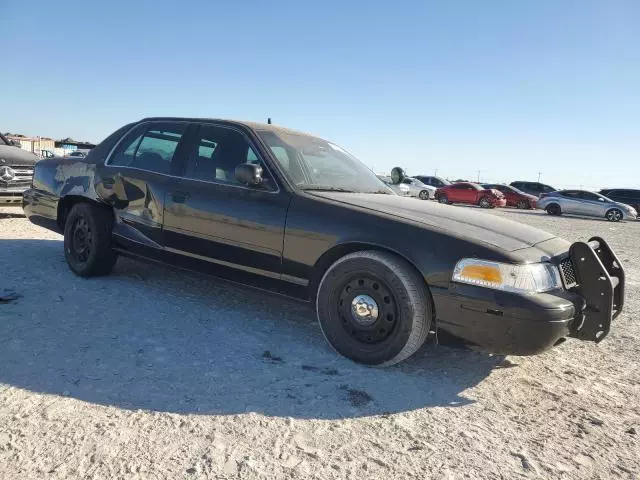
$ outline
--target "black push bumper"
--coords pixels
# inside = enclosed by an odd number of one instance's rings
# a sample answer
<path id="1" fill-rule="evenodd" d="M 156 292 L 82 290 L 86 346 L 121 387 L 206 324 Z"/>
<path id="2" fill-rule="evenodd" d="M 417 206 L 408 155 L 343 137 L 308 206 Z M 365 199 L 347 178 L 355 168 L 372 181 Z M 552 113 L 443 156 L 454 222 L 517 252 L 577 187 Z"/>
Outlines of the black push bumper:
<path id="1" fill-rule="evenodd" d="M 594 237 L 587 242 L 575 242 L 570 249 L 570 256 L 575 273 L 575 280 L 576 284 L 568 289 L 578 294 L 585 300 L 585 306 L 570 336 L 583 340 L 599 342 L 605 338 L 610 330 L 611 322 L 621 313 L 624 303 L 625 276 L 622 264 L 609 246 L 602 238 Z"/>
<path id="2" fill-rule="evenodd" d="M 526 295 L 452 282 L 448 288 L 431 288 L 437 317 L 436 322 L 437 328 L 462 339 L 480 350 L 498 354 L 530 355 L 539 353 L 561 343 L 569 336 L 582 340 L 599 342 L 605 338 L 610 329 L 611 323 L 622 310 L 624 301 L 624 269 L 615 254 L 602 238 L 593 238 L 588 242 L 577 242 L 571 245 L 569 254 L 554 260 L 560 269 L 565 288 L 532 295 Z"/>

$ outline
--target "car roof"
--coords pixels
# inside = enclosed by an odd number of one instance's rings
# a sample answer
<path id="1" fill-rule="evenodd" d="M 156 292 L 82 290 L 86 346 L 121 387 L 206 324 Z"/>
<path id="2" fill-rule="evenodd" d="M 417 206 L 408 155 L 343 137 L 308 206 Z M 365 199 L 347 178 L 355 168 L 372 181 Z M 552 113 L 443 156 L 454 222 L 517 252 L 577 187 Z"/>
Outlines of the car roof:
<path id="1" fill-rule="evenodd" d="M 216 123 L 229 125 L 242 126 L 258 131 L 269 131 L 275 133 L 303 136 L 314 138 L 323 138 L 318 136 L 284 127 L 270 124 L 248 121 L 226 119 L 212 118 L 173 117 L 147 117 L 139 121 L 139 123 L 147 121 L 181 121 L 211 123 Z"/>

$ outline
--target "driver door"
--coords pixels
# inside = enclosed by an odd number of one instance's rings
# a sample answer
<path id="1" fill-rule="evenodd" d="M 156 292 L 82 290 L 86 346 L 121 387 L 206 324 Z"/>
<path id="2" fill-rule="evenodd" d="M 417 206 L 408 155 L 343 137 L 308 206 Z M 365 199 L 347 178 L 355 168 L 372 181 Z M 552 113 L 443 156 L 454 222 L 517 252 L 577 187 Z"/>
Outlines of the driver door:
<path id="1" fill-rule="evenodd" d="M 240 131 L 233 127 L 210 124 L 192 124 L 184 150 L 184 162 L 179 177 L 175 179 L 167 194 L 164 213 L 163 236 L 167 250 L 180 255 L 252 273 L 274 278 L 280 278 L 285 221 L 290 198 L 289 194 L 280 188 L 248 138 Z M 235 178 L 235 166 L 247 162 L 260 162 L 263 167 L 264 184 L 260 186 L 249 186 L 239 183 Z"/>

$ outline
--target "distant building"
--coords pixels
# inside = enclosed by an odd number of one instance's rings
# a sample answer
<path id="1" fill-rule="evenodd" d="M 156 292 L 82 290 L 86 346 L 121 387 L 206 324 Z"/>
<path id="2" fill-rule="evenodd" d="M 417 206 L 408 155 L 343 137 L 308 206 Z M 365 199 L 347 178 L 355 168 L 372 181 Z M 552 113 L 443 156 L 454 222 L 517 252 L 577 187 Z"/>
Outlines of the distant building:
<path id="1" fill-rule="evenodd" d="M 41 157 L 48 157 L 51 153 L 60 156 L 65 156 L 74 151 L 79 150 L 90 150 L 96 146 L 89 142 L 76 141 L 71 138 L 67 138 L 59 140 L 55 140 L 47 137 L 29 137 L 24 135 L 7 133 L 6 135 L 7 139 L 19 142 L 22 149 L 33 153 Z M 44 153 L 49 151 L 50 154 Z"/>
<path id="2" fill-rule="evenodd" d="M 41 151 L 46 150 L 53 151 L 55 147 L 55 142 L 53 139 L 45 137 L 29 137 L 17 134 L 6 134 L 7 139 L 19 142 L 22 149 L 37 154 L 35 155 L 41 156 Z"/>

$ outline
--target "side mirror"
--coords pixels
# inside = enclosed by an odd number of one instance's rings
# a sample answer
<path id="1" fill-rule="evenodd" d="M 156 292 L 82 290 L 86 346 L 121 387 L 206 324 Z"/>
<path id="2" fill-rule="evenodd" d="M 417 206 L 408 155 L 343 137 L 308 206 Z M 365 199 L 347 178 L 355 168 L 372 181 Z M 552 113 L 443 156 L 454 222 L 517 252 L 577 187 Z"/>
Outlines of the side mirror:
<path id="1" fill-rule="evenodd" d="M 598 199 L 600 202 L 604 202 L 605 200 L 604 199 L 599 197 Z"/>
<path id="2" fill-rule="evenodd" d="M 391 179 L 393 184 L 396 185 L 402 182 L 406 177 L 405 173 L 403 169 L 399 167 L 394 167 L 391 171 Z"/>
<path id="3" fill-rule="evenodd" d="M 263 170 L 261 166 L 250 163 L 245 163 L 238 165 L 235 169 L 235 177 L 237 181 L 243 184 L 250 185 L 260 185 L 262 182 L 262 174 Z"/>

